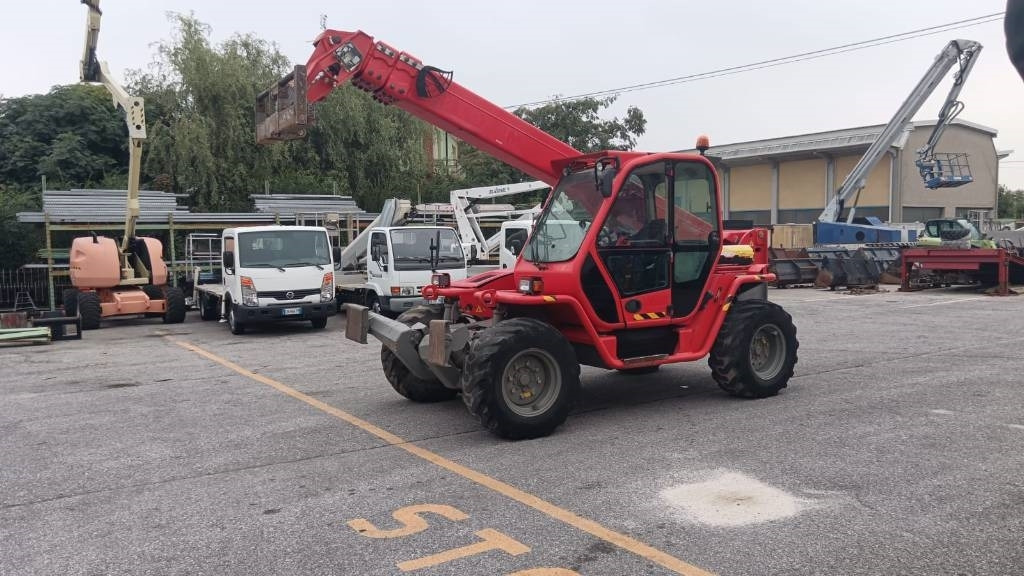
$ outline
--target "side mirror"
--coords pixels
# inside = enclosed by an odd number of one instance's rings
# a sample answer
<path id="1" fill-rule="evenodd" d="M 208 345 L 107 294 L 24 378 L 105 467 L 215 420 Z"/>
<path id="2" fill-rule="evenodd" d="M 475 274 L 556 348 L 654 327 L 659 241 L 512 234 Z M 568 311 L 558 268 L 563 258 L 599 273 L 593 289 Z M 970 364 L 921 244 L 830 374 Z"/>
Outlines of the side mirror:
<path id="1" fill-rule="evenodd" d="M 610 167 L 607 168 L 601 173 L 599 187 L 602 197 L 609 198 L 612 194 L 613 181 L 617 173 L 616 169 Z"/>
<path id="2" fill-rule="evenodd" d="M 336 246 L 332 248 L 332 257 L 335 264 L 339 263 L 341 259 L 341 255 L 342 251 L 340 247 Z"/>
<path id="3" fill-rule="evenodd" d="M 225 251 L 223 254 L 223 260 L 222 264 L 225 271 L 229 270 L 233 270 L 235 266 L 234 253 L 231 251 Z"/>

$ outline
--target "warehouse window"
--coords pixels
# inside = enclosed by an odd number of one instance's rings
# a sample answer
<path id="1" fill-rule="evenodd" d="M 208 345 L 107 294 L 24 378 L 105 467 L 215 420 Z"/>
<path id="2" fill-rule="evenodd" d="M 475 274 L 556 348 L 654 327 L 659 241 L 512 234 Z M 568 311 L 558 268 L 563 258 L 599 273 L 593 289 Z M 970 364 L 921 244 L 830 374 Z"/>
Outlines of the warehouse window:
<path id="1" fill-rule="evenodd" d="M 905 206 L 903 209 L 903 216 L 902 220 L 905 222 L 925 222 L 929 220 L 942 218 L 943 214 L 943 207 L 911 207 Z"/>

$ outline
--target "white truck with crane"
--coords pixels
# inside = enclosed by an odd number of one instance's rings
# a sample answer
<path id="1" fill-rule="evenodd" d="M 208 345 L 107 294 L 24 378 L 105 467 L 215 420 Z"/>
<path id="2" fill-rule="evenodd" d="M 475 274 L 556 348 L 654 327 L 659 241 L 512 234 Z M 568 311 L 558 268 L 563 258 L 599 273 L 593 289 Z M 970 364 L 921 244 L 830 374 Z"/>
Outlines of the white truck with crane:
<path id="1" fill-rule="evenodd" d="M 877 242 L 908 242 L 916 239 L 907 236 L 905 230 L 882 226 L 880 222 L 873 224 L 859 224 L 854 222 L 857 200 L 871 170 L 902 135 L 917 112 L 952 67 L 958 65 L 951 88 L 942 106 L 935 126 L 925 145 L 918 149 L 915 164 L 919 170 L 925 187 L 931 189 L 962 186 L 973 181 L 966 155 L 962 153 L 936 153 L 935 148 L 945 129 L 963 109 L 964 104 L 957 99 L 982 49 L 981 43 L 970 40 L 958 39 L 949 42 L 937 56 L 932 65 L 846 178 L 817 219 L 814 231 L 816 244 L 859 244 Z M 844 220 L 844 207 L 852 200 L 851 204 Z"/>

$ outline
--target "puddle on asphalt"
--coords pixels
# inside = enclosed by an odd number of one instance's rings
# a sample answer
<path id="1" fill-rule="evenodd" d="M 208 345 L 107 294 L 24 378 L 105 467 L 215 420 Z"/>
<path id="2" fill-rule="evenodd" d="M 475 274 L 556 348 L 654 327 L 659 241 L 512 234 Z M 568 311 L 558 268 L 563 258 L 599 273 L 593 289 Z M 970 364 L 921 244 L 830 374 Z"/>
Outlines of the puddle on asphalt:
<path id="1" fill-rule="evenodd" d="M 669 505 L 683 513 L 692 521 L 710 525 L 728 527 L 749 525 L 789 518 L 812 506 L 812 501 L 801 499 L 742 474 L 733 472 L 721 472 L 703 482 L 677 485 L 662 491 L 660 495 Z"/>

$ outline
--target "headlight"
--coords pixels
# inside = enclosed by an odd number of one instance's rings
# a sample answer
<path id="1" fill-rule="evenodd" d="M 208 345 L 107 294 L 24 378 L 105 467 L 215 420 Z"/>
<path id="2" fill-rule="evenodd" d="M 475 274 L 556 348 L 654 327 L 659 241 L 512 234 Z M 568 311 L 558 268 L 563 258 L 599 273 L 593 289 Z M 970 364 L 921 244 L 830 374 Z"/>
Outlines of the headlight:
<path id="1" fill-rule="evenodd" d="M 320 293 L 320 302 L 328 302 L 332 300 L 334 296 L 334 290 L 333 273 L 329 272 L 323 275 L 323 278 Z"/>
<path id="2" fill-rule="evenodd" d="M 243 275 L 240 279 L 241 285 L 242 303 L 246 306 L 257 307 L 259 304 L 256 290 L 252 278 Z"/>
<path id="3" fill-rule="evenodd" d="M 528 295 L 533 295 L 541 293 L 543 290 L 543 280 L 540 278 L 520 278 L 518 281 L 518 292 Z"/>

